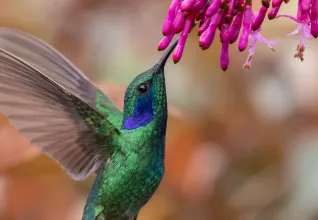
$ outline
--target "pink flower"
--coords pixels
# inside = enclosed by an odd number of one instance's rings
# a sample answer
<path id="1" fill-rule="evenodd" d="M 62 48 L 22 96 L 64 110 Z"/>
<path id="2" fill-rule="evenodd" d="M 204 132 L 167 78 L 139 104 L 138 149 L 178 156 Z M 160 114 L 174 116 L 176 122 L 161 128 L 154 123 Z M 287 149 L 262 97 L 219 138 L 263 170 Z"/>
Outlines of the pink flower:
<path id="1" fill-rule="evenodd" d="M 292 33 L 288 34 L 288 36 L 295 35 L 299 33 L 299 31 L 301 35 L 299 44 L 297 46 L 297 51 L 294 57 L 299 58 L 302 62 L 304 59 L 304 53 L 306 45 L 306 41 L 309 39 L 312 39 L 313 37 L 310 32 L 310 28 L 309 24 L 304 23 L 300 23 L 300 24 Z"/>
<path id="2" fill-rule="evenodd" d="M 251 41 L 248 58 L 247 59 L 243 66 L 244 69 L 248 69 L 249 70 L 251 69 L 252 59 L 254 55 L 256 45 L 260 42 L 266 44 L 272 51 L 276 51 L 275 50 L 272 46 L 276 45 L 277 43 L 277 42 L 266 40 L 268 39 L 264 38 L 260 32 L 261 30 L 259 29 L 255 31 L 250 32 L 249 38 Z"/>
<path id="3" fill-rule="evenodd" d="M 281 17 L 285 17 L 290 19 L 298 23 L 299 24 L 297 28 L 291 33 L 286 35 L 291 36 L 300 33 L 300 41 L 298 45 L 297 46 L 297 51 L 294 56 L 295 58 L 299 58 L 302 62 L 304 59 L 304 53 L 306 45 L 307 40 L 314 38 L 314 37 L 311 33 L 310 19 L 308 5 L 303 6 L 304 4 L 299 3 L 299 7 L 298 11 L 297 18 L 294 17 L 289 15 L 284 14 L 277 16 L 277 18 Z M 302 0 L 304 2 L 307 0 Z M 307 1 L 308 4 L 308 0 Z"/>
<path id="4" fill-rule="evenodd" d="M 249 35 L 248 36 L 251 43 L 250 42 L 249 54 L 247 59 L 243 66 L 244 69 L 248 69 L 249 70 L 251 69 L 252 59 L 254 55 L 256 46 L 259 42 L 262 43 L 266 44 L 272 51 L 276 51 L 275 50 L 272 46 L 276 45 L 278 43 L 274 41 L 270 41 L 263 37 L 263 35 L 259 32 L 261 32 L 261 28 L 260 27 L 256 30 L 253 30 L 254 27 L 256 27 L 250 24 L 255 24 L 255 21 L 259 18 L 259 14 L 254 12 L 253 14 L 250 10 L 250 16 L 249 14 L 251 21 L 247 31 Z"/>
<path id="5" fill-rule="evenodd" d="M 179 41 L 173 55 L 173 59 L 175 63 L 180 61 L 189 34 L 198 21 L 199 25 L 198 33 L 199 37 L 199 46 L 204 50 L 208 49 L 216 40 L 217 32 L 219 32 L 219 40 L 222 44 L 220 56 L 220 66 L 225 71 L 230 64 L 229 47 L 238 40 L 238 47 L 239 51 L 244 51 L 250 43 L 249 51 L 249 55 L 243 67 L 246 69 L 251 69 L 252 58 L 255 54 L 255 46 L 260 42 L 265 44 L 274 50 L 272 46 L 278 43 L 266 40 L 261 34 L 262 25 L 266 15 L 270 20 L 280 17 L 286 17 L 296 21 L 299 25 L 297 29 L 289 35 L 301 34 L 300 42 L 297 47 L 297 53 L 294 55 L 302 60 L 307 40 L 318 36 L 318 0 L 298 0 L 298 9 L 297 18 L 287 15 L 277 15 L 283 4 L 287 4 L 290 0 L 260 0 L 262 4 L 257 13 L 252 11 L 252 0 L 173 0 L 168 10 L 167 16 L 163 25 L 162 32 L 164 36 L 158 46 L 158 50 L 163 50 L 168 47 L 174 36 L 180 33 Z"/>

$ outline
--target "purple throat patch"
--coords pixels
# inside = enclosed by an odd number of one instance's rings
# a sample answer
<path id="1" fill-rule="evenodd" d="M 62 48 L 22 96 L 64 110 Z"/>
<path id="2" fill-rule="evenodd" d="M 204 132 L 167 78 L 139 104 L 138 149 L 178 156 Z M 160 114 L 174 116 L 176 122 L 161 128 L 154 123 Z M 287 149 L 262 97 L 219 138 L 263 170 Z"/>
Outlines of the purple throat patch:
<path id="1" fill-rule="evenodd" d="M 124 123 L 124 127 L 129 130 L 135 129 L 142 126 L 145 126 L 153 120 L 153 114 L 150 112 L 146 112 L 146 113 L 134 116 L 131 116 L 127 117 Z"/>

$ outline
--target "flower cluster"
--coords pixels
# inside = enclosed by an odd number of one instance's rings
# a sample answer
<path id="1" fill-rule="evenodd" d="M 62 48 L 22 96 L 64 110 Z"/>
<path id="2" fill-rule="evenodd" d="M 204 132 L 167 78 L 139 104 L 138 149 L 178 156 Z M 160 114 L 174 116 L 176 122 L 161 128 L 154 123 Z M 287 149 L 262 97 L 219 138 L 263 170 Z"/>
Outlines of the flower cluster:
<path id="1" fill-rule="evenodd" d="M 303 56 L 306 40 L 313 38 L 318 36 L 318 0 L 298 0 L 298 10 L 296 18 L 286 14 L 278 15 L 279 10 L 283 2 L 288 4 L 289 0 L 262 0 L 262 5 L 257 13 L 252 10 L 252 0 L 172 0 L 167 16 L 163 25 L 162 32 L 164 36 L 158 46 L 158 50 L 164 50 L 170 43 L 175 35 L 180 33 L 178 44 L 173 55 L 173 61 L 176 63 L 181 59 L 188 34 L 197 23 L 199 23 L 198 36 L 199 34 L 199 46 L 204 50 L 209 48 L 213 42 L 218 28 L 220 41 L 222 45 L 220 57 L 220 63 L 221 67 L 224 71 L 228 68 L 229 62 L 229 45 L 238 42 L 238 47 L 239 51 L 244 51 L 250 42 L 248 58 L 243 66 L 246 69 L 250 69 L 252 60 L 257 43 L 261 42 L 268 46 L 274 51 L 273 46 L 278 42 L 269 41 L 261 35 L 261 27 L 266 15 L 270 20 L 275 18 L 284 17 L 292 19 L 299 24 L 298 28 L 289 35 L 301 33 L 301 37 L 300 42 L 297 47 L 297 52 L 294 56 L 303 60 Z"/>

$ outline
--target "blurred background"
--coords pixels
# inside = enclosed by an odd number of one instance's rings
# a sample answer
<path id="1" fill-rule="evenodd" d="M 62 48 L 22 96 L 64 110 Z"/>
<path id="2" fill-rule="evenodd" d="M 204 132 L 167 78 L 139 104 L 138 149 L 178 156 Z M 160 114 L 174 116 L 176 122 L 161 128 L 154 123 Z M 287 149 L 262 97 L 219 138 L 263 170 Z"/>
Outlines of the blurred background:
<path id="1" fill-rule="evenodd" d="M 318 220 L 318 62 L 318 40 L 311 40 L 305 54 L 305 61 L 301 62 L 293 57 L 300 36 L 283 36 L 296 28 L 296 24 L 287 19 L 266 20 L 262 33 L 267 39 L 279 41 L 275 53 L 263 44 L 257 46 L 251 71 L 245 71 L 242 67 L 248 52 L 239 53 L 236 44 L 231 46 L 230 57 L 230 66 L 227 72 L 220 71 L 219 63 L 220 45 L 217 41 L 209 50 L 203 51 L 198 47 L 196 31 L 190 34 L 182 60 L 176 65 L 170 60 L 166 68 L 169 115 L 166 151 L 166 173 L 158 190 L 149 202 L 142 210 L 138 219 L 145 220 Z M 125 88 L 136 75 L 150 67 L 158 60 L 162 53 L 157 51 L 157 45 L 161 38 L 161 27 L 171 0 L 150 1 L 146 0 L 34 0 L 30 1 L 16 0 L 0 0 L 0 26 L 14 27 L 30 33 L 48 42 L 64 54 L 98 85 L 122 108 Z M 72 220 L 81 219 L 83 207 L 94 178 L 81 182 L 72 181 L 55 162 L 43 155 L 11 127 L 5 118 L 0 117 L 0 220 Z M 283 6 L 281 12 L 296 14 L 296 0 Z M 254 1 L 257 9 L 260 3 Z"/>

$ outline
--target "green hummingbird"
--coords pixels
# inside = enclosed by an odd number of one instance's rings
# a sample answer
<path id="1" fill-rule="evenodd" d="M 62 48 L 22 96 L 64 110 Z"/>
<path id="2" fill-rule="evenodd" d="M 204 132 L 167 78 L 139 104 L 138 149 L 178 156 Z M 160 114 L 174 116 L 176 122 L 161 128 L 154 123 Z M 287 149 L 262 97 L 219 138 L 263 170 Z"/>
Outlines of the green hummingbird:
<path id="1" fill-rule="evenodd" d="M 52 158 L 75 180 L 83 180 L 92 174 L 96 174 L 95 180 L 84 209 L 83 220 L 136 220 L 140 210 L 147 202 L 155 192 L 164 174 L 165 141 L 167 121 L 167 102 L 164 69 L 165 63 L 176 45 L 177 41 L 169 47 L 158 63 L 148 70 L 138 75 L 130 84 L 125 93 L 124 106 L 124 112 L 119 111 L 112 101 L 100 90 L 78 69 L 60 53 L 48 44 L 37 38 L 21 31 L 8 28 L 0 28 L 0 110 L 16 128 L 47 155 Z"/>

